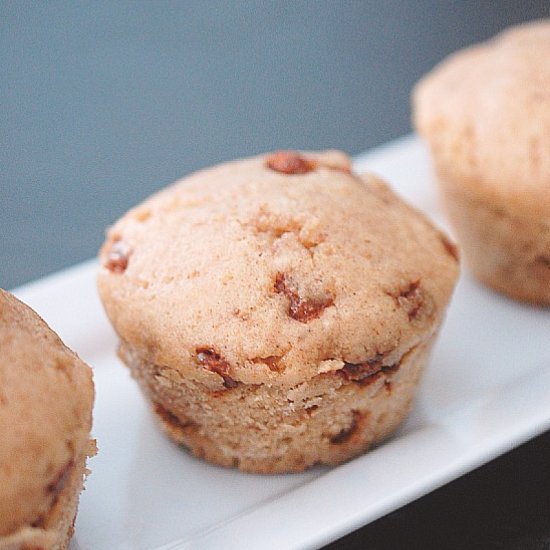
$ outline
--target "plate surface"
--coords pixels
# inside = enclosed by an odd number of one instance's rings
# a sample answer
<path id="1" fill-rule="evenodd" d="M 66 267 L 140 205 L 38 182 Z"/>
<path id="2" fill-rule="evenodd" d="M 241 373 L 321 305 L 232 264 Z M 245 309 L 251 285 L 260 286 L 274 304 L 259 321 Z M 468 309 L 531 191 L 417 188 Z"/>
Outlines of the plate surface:
<path id="1" fill-rule="evenodd" d="M 15 294 L 36 309 L 73 349 L 94 368 L 97 395 L 94 417 L 94 436 L 98 439 L 99 455 L 88 463 L 92 471 L 82 495 L 72 550 L 111 550 L 233 548 L 292 549 L 318 547 L 413 500 L 519 444 L 550 427 L 550 311 L 516 304 L 481 287 L 466 274 L 462 275 L 410 418 L 390 441 L 362 457 L 334 469 L 316 468 L 303 474 L 280 476 L 250 475 L 211 466 L 191 457 L 159 433 L 137 388 L 115 355 L 116 338 L 103 312 L 95 290 L 95 260 L 19 288 Z M 428 214 L 441 226 L 445 225 L 439 208 L 426 152 L 417 139 L 409 136 L 358 157 L 356 165 L 359 170 L 369 169 L 387 178 L 399 193 Z"/>

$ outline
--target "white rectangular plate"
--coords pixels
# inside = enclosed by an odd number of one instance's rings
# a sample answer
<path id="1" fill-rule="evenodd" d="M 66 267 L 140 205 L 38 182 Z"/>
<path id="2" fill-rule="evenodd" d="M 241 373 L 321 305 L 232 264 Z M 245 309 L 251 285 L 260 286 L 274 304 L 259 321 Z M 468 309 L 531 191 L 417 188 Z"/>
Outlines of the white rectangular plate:
<path id="1" fill-rule="evenodd" d="M 115 355 L 116 340 L 97 297 L 94 278 L 96 262 L 89 262 L 18 289 L 15 294 L 35 308 L 72 348 L 94 368 L 97 394 L 93 430 L 99 446 L 99 455 L 88 462 L 92 472 L 82 496 L 72 549 L 109 550 L 235 548 L 289 549 L 316 548 L 407 503 L 504 452 L 550 427 L 550 311 L 517 304 L 482 288 L 466 274 L 462 276 L 410 418 L 389 442 L 361 457 L 334 469 L 316 468 L 303 474 L 274 476 L 249 475 L 208 465 L 195 459 L 164 437 L 158 430 L 135 384 Z M 371 170 L 388 179 L 397 191 L 443 226 L 426 152 L 415 137 L 406 137 L 356 159 L 358 170 Z"/>

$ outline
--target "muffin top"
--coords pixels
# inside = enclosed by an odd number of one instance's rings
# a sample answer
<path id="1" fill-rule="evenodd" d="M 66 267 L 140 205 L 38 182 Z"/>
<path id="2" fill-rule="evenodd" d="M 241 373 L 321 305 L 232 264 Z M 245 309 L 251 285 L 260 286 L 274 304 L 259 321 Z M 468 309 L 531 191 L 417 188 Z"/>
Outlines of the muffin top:
<path id="1" fill-rule="evenodd" d="M 8 535 L 28 526 L 40 526 L 41 519 L 47 514 L 68 477 L 75 460 L 88 449 L 94 393 L 91 369 L 63 344 L 59 338 L 35 312 L 8 293 L 0 289 L 0 488 L 0 536 Z"/>
<path id="2" fill-rule="evenodd" d="M 439 170 L 447 173 L 475 192 L 491 195 L 497 205 L 515 204 L 524 215 L 550 215 L 550 18 L 522 25 L 505 31 L 489 41 L 451 55 L 418 83 L 413 96 L 415 125 L 429 142 Z"/>
<path id="3" fill-rule="evenodd" d="M 125 347 L 164 370 L 163 376 L 190 377 L 214 388 L 231 387 L 238 383 L 293 385 L 321 373 L 341 369 L 345 363 L 357 364 L 375 360 L 393 365 L 405 352 L 430 335 L 451 294 L 458 272 L 455 247 L 419 213 L 398 199 L 381 180 L 371 175 L 355 176 L 349 158 L 342 152 L 300 153 L 285 151 L 227 163 L 196 173 L 172 185 L 130 211 L 110 229 L 100 255 L 99 290 L 107 312 Z"/>

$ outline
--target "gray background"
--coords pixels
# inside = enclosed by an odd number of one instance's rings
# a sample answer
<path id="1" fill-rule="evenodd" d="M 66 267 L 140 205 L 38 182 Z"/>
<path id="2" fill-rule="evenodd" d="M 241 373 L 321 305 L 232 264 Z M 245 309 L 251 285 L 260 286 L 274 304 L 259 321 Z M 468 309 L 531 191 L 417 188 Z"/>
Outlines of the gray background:
<path id="1" fill-rule="evenodd" d="M 0 11 L 0 286 L 9 288 L 94 255 L 102 240 L 104 228 L 139 200 L 187 172 L 221 160 L 278 148 L 340 147 L 354 154 L 409 131 L 409 93 L 414 82 L 446 54 L 467 44 L 488 37 L 507 25 L 550 13 L 548 2 L 444 2 L 426 1 L 343 2 L 313 1 L 283 2 L 1 2 Z"/>

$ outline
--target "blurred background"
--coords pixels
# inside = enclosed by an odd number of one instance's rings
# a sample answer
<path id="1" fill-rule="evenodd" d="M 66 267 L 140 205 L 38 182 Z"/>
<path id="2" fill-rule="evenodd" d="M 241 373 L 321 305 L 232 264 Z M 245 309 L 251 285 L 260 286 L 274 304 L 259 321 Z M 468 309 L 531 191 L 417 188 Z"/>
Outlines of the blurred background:
<path id="1" fill-rule="evenodd" d="M 550 14 L 549 2 L 409 1 L 281 1 L 81 2 L 72 0 L 48 2 L 2 1 L 0 14 L 0 286 L 10 288 L 95 255 L 107 225 L 147 195 L 192 170 L 227 159 L 279 148 L 314 148 L 337 147 L 354 154 L 410 132 L 409 92 L 417 79 L 451 51 L 489 37 L 508 25 Z"/>

